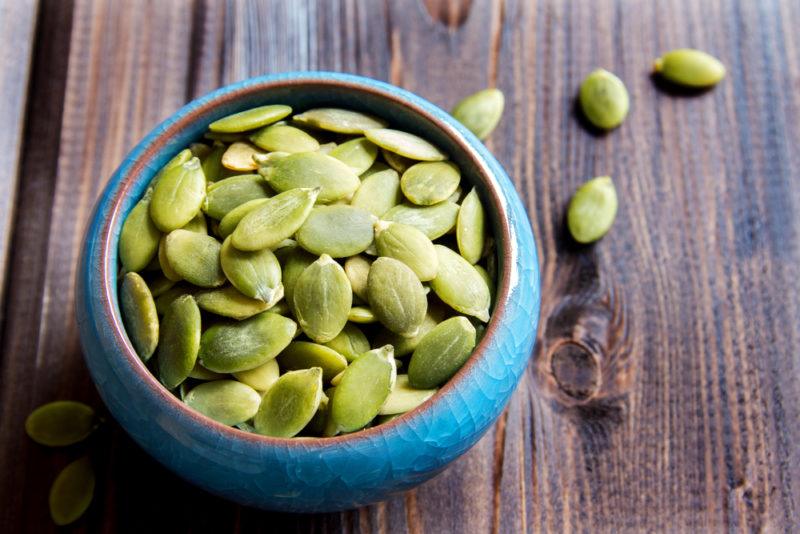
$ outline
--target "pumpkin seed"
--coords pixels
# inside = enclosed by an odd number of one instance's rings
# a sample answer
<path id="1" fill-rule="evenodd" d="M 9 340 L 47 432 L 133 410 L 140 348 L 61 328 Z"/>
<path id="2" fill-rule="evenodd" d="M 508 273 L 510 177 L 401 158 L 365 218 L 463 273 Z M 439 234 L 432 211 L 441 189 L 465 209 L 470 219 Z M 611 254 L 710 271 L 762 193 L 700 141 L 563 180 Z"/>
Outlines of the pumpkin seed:
<path id="1" fill-rule="evenodd" d="M 384 127 L 388 124 L 381 119 L 367 114 L 344 109 L 334 108 L 317 108 L 293 116 L 293 121 L 316 128 L 329 131 L 346 134 L 362 134 L 365 130 Z"/>
<path id="2" fill-rule="evenodd" d="M 333 419 L 331 412 L 336 387 L 331 387 L 325 390 L 325 395 L 329 398 L 328 403 L 325 423 L 321 435 L 324 437 L 332 437 L 338 434 L 339 430 L 336 423 Z M 338 376 L 334 378 L 338 378 Z"/>
<path id="3" fill-rule="evenodd" d="M 159 315 L 165 315 L 172 302 L 179 297 L 185 295 L 191 295 L 194 293 L 194 289 L 185 285 L 178 284 L 160 295 L 155 301 L 156 310 Z"/>
<path id="4" fill-rule="evenodd" d="M 578 188 L 571 200 L 568 207 L 567 218 L 568 227 L 573 237 L 577 242 L 587 244 L 598 240 L 609 231 L 616 217 L 618 202 L 615 188 L 612 179 L 606 175 L 588 181 Z"/>
<path id="5" fill-rule="evenodd" d="M 33 441 L 42 445 L 53 447 L 71 445 L 82 441 L 87 438 L 98 425 L 98 421 L 92 408 L 82 402 L 61 400 L 48 403 L 38 407 L 28 416 L 25 422 L 25 431 Z"/>
<path id="6" fill-rule="evenodd" d="M 417 163 L 414 159 L 407 158 L 395 153 L 381 148 L 382 155 L 390 167 L 400 174 L 404 173 L 410 167 Z"/>
<path id="7" fill-rule="evenodd" d="M 210 327 L 202 334 L 198 358 L 202 365 L 212 371 L 223 373 L 234 373 L 255 368 L 274 358 L 291 342 L 296 330 L 296 324 L 291 319 L 269 312 L 264 312 L 250 318 L 234 323 L 219 323 Z"/>
<path id="8" fill-rule="evenodd" d="M 465 198 L 458 213 L 456 231 L 457 241 L 460 254 L 470 263 L 474 264 L 478 262 L 482 255 L 486 240 L 485 215 L 483 207 L 478 196 L 477 192 L 474 188 Z"/>
<path id="9" fill-rule="evenodd" d="M 311 420 L 319 407 L 322 396 L 322 371 L 319 367 L 305 370 L 291 371 L 281 376 L 268 390 L 254 419 L 256 432 L 263 435 L 278 437 L 293 437 L 303 429 Z"/>
<path id="10" fill-rule="evenodd" d="M 371 324 L 377 322 L 377 318 L 369 307 L 361 306 L 352 306 L 349 312 L 347 320 L 359 324 Z"/>
<path id="11" fill-rule="evenodd" d="M 341 371 L 341 372 L 337 374 L 332 378 L 331 377 L 330 384 L 335 387 L 339 385 L 344 375 L 344 370 Z"/>
<path id="12" fill-rule="evenodd" d="M 136 352 L 143 361 L 147 362 L 154 352 L 158 343 L 159 333 L 159 325 L 158 316 L 153 297 L 144 279 L 138 274 L 131 272 L 124 276 L 119 295 L 119 300 L 126 331 Z"/>
<path id="13" fill-rule="evenodd" d="M 368 294 L 367 283 L 369 271 L 372 262 L 363 256 L 352 256 L 345 261 L 344 268 L 346 274 L 350 282 L 353 293 L 358 297 L 364 301 L 368 301 Z"/>
<path id="14" fill-rule="evenodd" d="M 195 365 L 189 373 L 188 378 L 199 380 L 208 381 L 218 380 L 226 378 L 226 374 L 218 373 L 209 370 L 202 366 L 199 362 L 195 362 Z M 185 381 L 181 384 L 182 400 L 185 400 L 186 394 L 189 390 L 183 391 L 184 387 L 187 383 L 187 381 Z"/>
<path id="15" fill-rule="evenodd" d="M 201 319 L 200 312 L 194 298 L 188 295 L 184 295 L 177 298 L 170 304 L 161 326 L 161 337 L 158 348 L 157 360 L 160 380 L 168 390 L 174 389 L 188 377 L 196 362 L 200 343 L 201 325 Z"/>
<path id="16" fill-rule="evenodd" d="M 390 168 L 382 171 L 373 173 L 363 179 L 360 186 L 353 196 L 350 204 L 354 207 L 359 208 L 379 217 L 401 202 L 402 198 L 398 173 Z"/>
<path id="17" fill-rule="evenodd" d="M 231 144 L 224 153 L 222 159 L 222 164 L 224 168 L 234 171 L 252 171 L 258 169 L 258 165 L 253 157 L 264 154 L 260 149 L 246 142 L 237 141 Z"/>
<path id="18" fill-rule="evenodd" d="M 290 152 L 282 152 L 272 152 L 265 154 L 258 154 L 253 156 L 254 161 L 256 162 L 259 167 L 267 167 L 272 165 L 276 161 L 290 155 Z"/>
<path id="19" fill-rule="evenodd" d="M 119 257 L 125 271 L 132 272 L 137 272 L 146 268 L 156 255 L 161 234 L 149 214 L 151 197 L 147 195 L 139 201 L 129 213 L 122 227 L 119 240 Z"/>
<path id="20" fill-rule="evenodd" d="M 346 142 L 339 145 L 329 152 L 329 155 L 341 161 L 349 166 L 356 174 L 360 175 L 369 169 L 376 160 L 378 153 L 378 147 L 364 137 L 359 137 Z"/>
<path id="21" fill-rule="evenodd" d="M 696 49 L 678 49 L 668 52 L 654 61 L 654 71 L 667 80 L 680 85 L 695 88 L 702 88 L 714 86 L 725 77 L 726 71 L 724 66 L 719 60 L 707 53 Z"/>
<path id="22" fill-rule="evenodd" d="M 596 69 L 586 77 L 580 88 L 579 95 L 579 101 L 585 117 L 596 127 L 607 130 L 615 128 L 623 122 L 629 110 L 629 98 L 627 90 L 623 82 L 613 74 L 603 69 Z"/>
<path id="23" fill-rule="evenodd" d="M 184 400 L 187 405 L 202 414 L 216 421 L 229 426 L 244 422 L 254 417 L 258 410 L 262 399 L 256 390 L 246 384 L 233 380 L 217 380 L 200 384 L 189 391 Z"/>
<path id="24" fill-rule="evenodd" d="M 220 264 L 220 243 L 212 237 L 180 229 L 172 232 L 166 236 L 165 251 L 168 263 L 181 278 L 197 286 L 204 287 L 216 287 L 222 285 L 225 281 L 225 276 Z"/>
<path id="25" fill-rule="evenodd" d="M 408 266 L 417 276 L 420 281 L 429 281 L 435 277 L 438 269 L 438 258 L 432 242 L 419 230 L 412 226 L 392 222 L 378 221 L 375 225 L 375 241 L 379 255 L 396 259 Z"/>
<path id="26" fill-rule="evenodd" d="M 477 92 L 461 100 L 453 109 L 452 116 L 464 125 L 480 139 L 486 139 L 495 128 L 501 119 L 504 107 L 504 95 L 499 89 L 489 88 Z"/>
<path id="27" fill-rule="evenodd" d="M 283 297 L 283 290 L 281 282 L 281 267 L 274 253 L 268 249 L 264 249 L 257 251 L 240 251 L 234 248 L 229 237 L 223 244 L 220 255 L 221 266 L 228 280 L 244 295 L 252 298 L 259 299 L 271 306 Z"/>
<path id="28" fill-rule="evenodd" d="M 196 157 L 202 161 L 211 151 L 211 147 L 204 143 L 198 143 L 192 143 L 189 145 L 189 149 L 192 155 Z"/>
<path id="29" fill-rule="evenodd" d="M 354 325 L 348 323 L 340 333 L 333 339 L 324 345 L 334 350 L 343 356 L 349 362 L 354 360 L 357 356 L 366 352 L 371 348 L 368 339 L 360 329 Z"/>
<path id="30" fill-rule="evenodd" d="M 379 411 L 379 415 L 388 415 L 405 413 L 419 406 L 435 394 L 437 389 L 433 388 L 429 389 L 417 389 L 410 386 L 407 374 L 398 375 L 393 389 L 383 405 Z"/>
<path id="31" fill-rule="evenodd" d="M 188 223 L 182 227 L 182 229 L 193 232 L 203 234 L 207 234 L 208 230 L 207 224 L 204 216 L 202 212 L 198 212 L 192 220 Z"/>
<path id="32" fill-rule="evenodd" d="M 223 169 L 222 162 L 222 158 L 227 149 L 226 145 L 218 141 L 215 141 L 210 152 L 203 158 L 201 158 L 203 171 L 207 181 L 207 183 L 213 183 L 221 179 Z"/>
<path id="33" fill-rule="evenodd" d="M 261 206 L 269 199 L 266 198 L 258 198 L 246 202 L 232 209 L 221 219 L 218 230 L 220 237 L 224 239 L 231 235 L 238 224 L 248 213 Z"/>
<path id="34" fill-rule="evenodd" d="M 323 392 L 321 396 L 320 403 L 316 412 L 311 420 L 301 432 L 303 434 L 309 434 L 312 436 L 317 436 L 323 434 L 328 417 L 328 413 L 329 399 L 325 393 Z"/>
<path id="35" fill-rule="evenodd" d="M 207 290 L 199 292 L 194 296 L 200 309 L 214 314 L 239 320 L 246 319 L 273 307 L 269 303 L 243 295 L 239 290 L 231 286 L 227 286 L 222 288 Z"/>
<path id="36" fill-rule="evenodd" d="M 260 176 L 256 174 L 247 174 L 224 179 L 209 185 L 203 209 L 206 214 L 215 219 L 220 220 L 233 209 L 249 201 L 256 199 L 263 199 L 270 196 L 269 188 Z"/>
<path id="37" fill-rule="evenodd" d="M 337 147 L 337 143 L 333 142 L 328 142 L 330 143 L 321 144 L 317 150 L 318 152 L 329 155 L 331 151 Z"/>
<path id="38" fill-rule="evenodd" d="M 464 364 L 474 349 L 476 341 L 476 332 L 475 328 L 466 317 L 458 316 L 446 320 L 435 327 L 427 334 L 423 338 L 412 354 L 408 371 L 409 384 L 414 388 L 423 389 L 438 387 L 452 377 Z"/>
<path id="39" fill-rule="evenodd" d="M 292 110 L 291 107 L 284 105 L 268 105 L 250 109 L 230 115 L 211 123 L 208 128 L 211 132 L 234 133 L 244 132 L 250 130 L 256 129 L 278 121 L 291 114 Z"/>
<path id="40" fill-rule="evenodd" d="M 430 206 L 418 206 L 410 204 L 401 204 L 391 209 L 382 216 L 384 220 L 406 224 L 415 227 L 424 233 L 431 240 L 437 239 L 451 230 L 456 224 L 459 206 L 451 202 L 446 201 Z"/>
<path id="41" fill-rule="evenodd" d="M 206 190 L 206 180 L 198 158 L 194 158 L 181 165 L 167 169 L 161 176 L 155 186 L 150 204 L 149 212 L 155 226 L 162 231 L 167 232 L 183 227 L 191 221 L 198 213 L 205 198 Z"/>
<path id="42" fill-rule="evenodd" d="M 293 293 L 294 312 L 302 329 L 307 336 L 318 343 L 325 343 L 336 337 L 342 330 L 347 321 L 352 302 L 352 292 L 349 281 L 342 267 L 327 254 L 323 254 L 320 258 L 306 268 L 296 282 Z"/>
<path id="43" fill-rule="evenodd" d="M 87 455 L 67 465 L 59 474 L 52 484 L 49 495 L 49 505 L 51 517 L 55 524 L 59 526 L 67 525 L 77 520 L 83 515 L 92 502 L 95 485 L 95 477 L 91 462 Z"/>
<path id="44" fill-rule="evenodd" d="M 152 297 L 157 297 L 161 295 L 170 289 L 174 286 L 176 282 L 168 279 L 162 274 L 164 273 L 159 273 L 147 283 L 150 290 Z"/>
<path id="45" fill-rule="evenodd" d="M 477 318 L 484 322 L 489 320 L 490 293 L 485 281 L 469 262 L 447 247 L 440 245 L 434 245 L 438 255 L 439 265 L 437 276 L 431 282 L 431 288 L 442 301 L 457 311 Z"/>
<path id="46" fill-rule="evenodd" d="M 273 197 L 244 216 L 230 236 L 232 244 L 235 248 L 245 251 L 252 251 L 274 247 L 284 240 L 292 236 L 306 220 L 321 190 L 317 188 L 299 188 L 284 192 Z"/>
<path id="47" fill-rule="evenodd" d="M 273 162 L 271 166 L 261 168 L 259 172 L 274 190 L 282 192 L 297 188 L 321 188 L 317 201 L 321 203 L 328 203 L 342 199 L 350 198 L 360 185 L 360 181 L 357 174 L 349 167 L 337 159 L 327 155 L 316 152 L 307 152 L 290 155 Z"/>
<path id="48" fill-rule="evenodd" d="M 463 191 L 459 184 L 454 193 L 448 197 L 448 201 L 458 204 L 461 200 L 463 193 Z"/>
<path id="49" fill-rule="evenodd" d="M 335 394 L 331 400 L 331 416 L 336 427 L 342 432 L 350 432 L 363 428 L 376 416 L 391 392 L 396 379 L 396 370 L 392 347 L 388 345 L 364 354 L 355 359 L 345 370 Z"/>
<path id="50" fill-rule="evenodd" d="M 166 278 L 174 282 L 182 281 L 182 277 L 172 268 L 166 255 L 166 239 L 167 235 L 162 235 L 159 244 L 157 259 L 160 269 Z"/>
<path id="51" fill-rule="evenodd" d="M 456 190 L 460 182 L 460 173 L 457 167 L 449 162 L 425 162 L 415 164 L 403 173 L 400 184 L 406 198 L 415 204 L 429 206 L 447 200 Z"/>
<path id="52" fill-rule="evenodd" d="M 333 205 L 329 206 L 318 206 L 314 208 L 296 234 L 297 243 L 306 250 L 317 255 L 327 254 L 334 258 L 340 258 L 352 256 L 363 252 L 372 243 L 374 216 L 366 211 L 346 205 Z"/>
<path id="53" fill-rule="evenodd" d="M 418 333 L 420 326 L 424 319 L 427 308 L 427 300 L 422 285 L 413 270 L 398 260 L 387 257 L 379 257 L 371 266 L 368 278 L 368 294 L 372 312 L 385 327 L 394 332 L 403 336 L 412 337 Z"/>
<path id="54" fill-rule="evenodd" d="M 368 139 L 380 147 L 404 157 L 420 161 L 439 161 L 447 159 L 447 156 L 431 143 L 420 137 L 410 133 L 393 129 L 383 128 L 366 130 L 363 135 Z"/>
<path id="55" fill-rule="evenodd" d="M 292 153 L 312 151 L 319 149 L 319 144 L 317 140 L 303 130 L 284 124 L 281 123 L 268 126 L 256 132 L 250 136 L 251 142 L 260 148 L 270 152 L 281 152 Z"/>
<path id="56" fill-rule="evenodd" d="M 272 359 L 259 366 L 249 370 L 233 373 L 234 377 L 241 382 L 262 393 L 267 391 L 278 379 L 280 375 L 280 368 L 276 359 Z"/>
<path id="57" fill-rule="evenodd" d="M 334 376 L 344 370 L 348 364 L 347 359 L 336 351 L 324 345 L 302 341 L 296 341 L 289 344 L 278 357 L 279 368 L 290 370 L 307 369 L 317 367 L 323 370 L 323 382 L 327 382 Z"/>
<path id="58" fill-rule="evenodd" d="M 496 288 L 494 281 L 488 272 L 485 268 L 479 265 L 473 265 L 475 269 L 484 280 L 486 284 L 489 289 L 490 295 L 490 303 L 494 303 Z"/>
<path id="59" fill-rule="evenodd" d="M 284 289 L 285 298 L 290 307 L 293 305 L 294 288 L 299 278 L 308 266 L 310 266 L 317 258 L 302 249 L 298 248 L 291 251 L 287 256 L 282 269 L 282 282 Z"/>
<path id="60" fill-rule="evenodd" d="M 375 338 L 375 344 L 381 346 L 387 344 L 391 344 L 394 348 L 395 357 L 402 357 L 411 354 L 425 334 L 434 328 L 441 320 L 440 314 L 435 311 L 429 306 L 428 310 L 416 336 L 410 337 L 405 337 L 385 329 L 380 331 Z"/>

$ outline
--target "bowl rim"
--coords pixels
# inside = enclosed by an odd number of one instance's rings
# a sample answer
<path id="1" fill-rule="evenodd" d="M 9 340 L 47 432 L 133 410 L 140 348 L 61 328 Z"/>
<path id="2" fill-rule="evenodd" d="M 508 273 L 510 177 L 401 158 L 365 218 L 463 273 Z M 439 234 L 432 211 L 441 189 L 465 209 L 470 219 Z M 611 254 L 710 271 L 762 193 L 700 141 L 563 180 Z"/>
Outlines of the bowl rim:
<path id="1" fill-rule="evenodd" d="M 491 354 L 489 349 L 506 314 L 515 264 L 512 246 L 513 237 L 508 210 L 498 175 L 510 181 L 505 171 L 477 137 L 439 107 L 411 92 L 385 82 L 357 75 L 322 71 L 300 71 L 250 78 L 222 87 L 189 102 L 153 129 L 125 157 L 121 166 L 112 176 L 98 202 L 108 201 L 110 207 L 99 228 L 100 253 L 99 264 L 102 268 L 99 278 L 103 290 L 102 311 L 130 370 L 168 406 L 178 411 L 198 425 L 232 440 L 240 440 L 250 445 L 272 447 L 299 448 L 305 451 L 322 450 L 382 437 L 402 426 L 410 426 L 426 412 L 447 401 L 472 374 L 479 371 L 480 362 Z M 301 87 L 310 85 L 330 87 L 368 93 L 388 100 L 425 120 L 453 142 L 476 169 L 476 174 L 497 215 L 497 221 L 492 217 L 498 256 L 498 282 L 493 310 L 483 337 L 461 369 L 426 402 L 388 422 L 351 433 L 329 437 L 304 437 L 278 438 L 243 431 L 216 421 L 187 406 L 164 387 L 137 354 L 126 333 L 119 310 L 112 293 L 118 290 L 111 282 L 112 271 L 118 266 L 109 267 L 113 247 L 118 246 L 118 235 L 112 235 L 124 205 L 142 174 L 165 149 L 168 141 L 201 117 L 214 109 L 268 89 Z M 111 187 L 119 185 L 110 197 Z M 116 353 L 106 357 L 119 357 Z"/>

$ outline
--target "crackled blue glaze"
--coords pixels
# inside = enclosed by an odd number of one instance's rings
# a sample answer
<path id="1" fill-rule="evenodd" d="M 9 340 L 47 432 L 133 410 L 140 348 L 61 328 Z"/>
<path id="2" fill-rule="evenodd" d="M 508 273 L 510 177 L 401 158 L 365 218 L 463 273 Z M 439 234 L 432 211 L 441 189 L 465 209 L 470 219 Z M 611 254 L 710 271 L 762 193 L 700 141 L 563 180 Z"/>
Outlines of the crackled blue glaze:
<path id="1" fill-rule="evenodd" d="M 379 81 L 339 73 L 307 72 L 253 78 L 218 90 L 188 104 L 154 130 L 135 147 L 112 177 L 97 203 L 87 232 L 77 282 L 77 318 L 86 361 L 98 390 L 112 414 L 137 443 L 161 463 L 202 488 L 235 501 L 262 508 L 301 512 L 340 510 L 379 501 L 429 479 L 470 448 L 498 417 L 512 394 L 532 352 L 539 312 L 540 286 L 536 249 L 527 214 L 507 174 L 482 143 L 441 109 L 414 94 Z M 396 126 L 419 134 L 435 142 L 459 164 L 465 178 L 477 186 L 489 213 L 498 243 L 500 274 L 497 306 L 485 337 L 469 362 L 436 396 L 419 408 L 387 424 L 358 433 L 330 439 L 286 440 L 250 435 L 225 427 L 189 410 L 159 384 L 136 357 L 120 323 L 117 297 L 117 244 L 122 222 L 158 169 L 187 144 L 200 138 L 210 122 L 234 112 L 266 103 L 290 103 L 296 111 L 324 105 L 347 107 L 383 116 Z"/>

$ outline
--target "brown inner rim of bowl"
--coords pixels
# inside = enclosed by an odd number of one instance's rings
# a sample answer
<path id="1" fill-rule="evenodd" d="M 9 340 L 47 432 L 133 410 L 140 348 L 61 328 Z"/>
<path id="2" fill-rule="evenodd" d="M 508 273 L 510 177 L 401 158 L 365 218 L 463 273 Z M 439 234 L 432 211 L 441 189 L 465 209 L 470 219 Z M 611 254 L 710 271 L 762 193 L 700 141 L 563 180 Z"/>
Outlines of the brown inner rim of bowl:
<path id="1" fill-rule="evenodd" d="M 108 276 L 109 250 L 111 246 L 110 233 L 120 215 L 120 205 L 136 180 L 145 168 L 145 163 L 152 160 L 161 147 L 161 143 L 153 142 L 133 165 L 113 202 L 112 213 L 103 229 L 102 236 L 103 244 L 101 262 L 103 267 L 102 280 L 106 293 L 105 311 L 111 319 L 115 335 L 131 366 L 141 379 L 169 404 L 198 423 L 230 437 L 267 445 L 296 446 L 304 447 L 337 445 L 377 436 L 392 429 L 396 426 L 408 423 L 423 411 L 440 402 L 462 382 L 469 373 L 477 371 L 478 361 L 483 357 L 504 315 L 510 287 L 510 235 L 506 211 L 502 203 L 497 184 L 493 181 L 487 165 L 482 162 L 467 142 L 451 127 L 423 110 L 383 90 L 354 82 L 331 81 L 312 77 L 260 83 L 224 95 L 203 105 L 169 126 L 160 138 L 170 138 L 211 108 L 236 100 L 242 96 L 272 88 L 315 85 L 350 89 L 357 92 L 368 92 L 384 99 L 390 100 L 429 121 L 461 148 L 478 170 L 500 220 L 498 226 L 502 235 L 496 241 L 502 248 L 502 270 L 494 309 L 484 336 L 467 362 L 430 400 L 418 407 L 386 423 L 348 434 L 327 438 L 276 438 L 242 431 L 217 422 L 191 409 L 164 388 L 156 378 L 144 365 L 127 339 L 121 319 L 112 307 L 112 291 L 116 291 Z"/>

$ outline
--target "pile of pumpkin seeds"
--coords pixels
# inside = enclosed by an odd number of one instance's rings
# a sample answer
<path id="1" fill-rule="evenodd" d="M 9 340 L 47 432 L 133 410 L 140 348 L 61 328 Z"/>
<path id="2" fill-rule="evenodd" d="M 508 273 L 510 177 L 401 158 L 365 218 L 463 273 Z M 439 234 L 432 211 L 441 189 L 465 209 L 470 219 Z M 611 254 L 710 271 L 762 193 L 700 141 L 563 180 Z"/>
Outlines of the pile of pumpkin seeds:
<path id="1" fill-rule="evenodd" d="M 218 422 L 263 435 L 328 437 L 385 422 L 425 402 L 462 367 L 472 353 L 490 317 L 496 274 L 495 253 L 479 191 L 462 180 L 461 171 L 437 146 L 412 133 L 390 128 L 383 119 L 347 109 L 317 108 L 294 114 L 288 105 L 265 105 L 212 122 L 204 139 L 183 150 L 160 170 L 123 224 L 118 248 L 122 272 L 119 300 L 127 333 L 137 353 L 164 385 L 190 407 Z M 502 93 L 490 89 L 467 98 L 454 111 L 481 138 L 489 134 L 499 120 L 503 105 Z"/>

